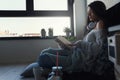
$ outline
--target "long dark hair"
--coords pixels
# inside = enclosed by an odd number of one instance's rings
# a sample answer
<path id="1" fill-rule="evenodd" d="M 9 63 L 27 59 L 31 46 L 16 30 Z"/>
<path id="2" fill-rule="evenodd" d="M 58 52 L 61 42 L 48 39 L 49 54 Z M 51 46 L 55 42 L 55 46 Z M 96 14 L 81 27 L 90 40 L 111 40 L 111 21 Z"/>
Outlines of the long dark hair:
<path id="1" fill-rule="evenodd" d="M 106 8 L 105 4 L 101 1 L 95 1 L 91 3 L 87 6 L 89 7 L 93 10 L 94 14 L 101 20 L 104 22 L 105 28 L 107 31 L 106 20 L 106 16 L 105 18 L 106 12 Z M 85 28 L 84 31 L 85 29 L 84 35 L 85 35 L 89 32 L 86 28 L 85 26 Z M 88 17 L 87 20 L 87 25 L 88 25 L 90 21 Z"/>
<path id="2" fill-rule="evenodd" d="M 87 6 L 91 8 L 96 16 L 102 20 L 105 18 L 106 8 L 105 4 L 101 1 L 95 1 L 91 3 Z"/>

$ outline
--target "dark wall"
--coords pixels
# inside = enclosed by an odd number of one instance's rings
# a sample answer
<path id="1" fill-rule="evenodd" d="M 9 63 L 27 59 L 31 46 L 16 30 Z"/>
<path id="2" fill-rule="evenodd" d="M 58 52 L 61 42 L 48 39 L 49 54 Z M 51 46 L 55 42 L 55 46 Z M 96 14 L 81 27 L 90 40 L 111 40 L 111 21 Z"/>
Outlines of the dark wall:
<path id="1" fill-rule="evenodd" d="M 108 27 L 120 24 L 120 2 L 118 3 L 112 7 L 110 8 L 106 11 L 107 25 Z"/>

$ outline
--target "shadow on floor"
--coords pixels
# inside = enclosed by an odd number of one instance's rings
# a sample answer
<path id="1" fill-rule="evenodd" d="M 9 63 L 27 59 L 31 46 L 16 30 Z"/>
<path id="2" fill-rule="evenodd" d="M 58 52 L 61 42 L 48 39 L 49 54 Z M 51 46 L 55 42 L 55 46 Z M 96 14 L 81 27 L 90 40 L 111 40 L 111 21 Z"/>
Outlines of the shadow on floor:
<path id="1" fill-rule="evenodd" d="M 106 74 L 99 76 L 95 74 L 87 73 L 83 72 L 79 73 L 80 72 L 76 72 L 71 74 L 65 73 L 63 75 L 63 80 L 116 80 L 115 77 L 114 73 L 110 75 Z"/>

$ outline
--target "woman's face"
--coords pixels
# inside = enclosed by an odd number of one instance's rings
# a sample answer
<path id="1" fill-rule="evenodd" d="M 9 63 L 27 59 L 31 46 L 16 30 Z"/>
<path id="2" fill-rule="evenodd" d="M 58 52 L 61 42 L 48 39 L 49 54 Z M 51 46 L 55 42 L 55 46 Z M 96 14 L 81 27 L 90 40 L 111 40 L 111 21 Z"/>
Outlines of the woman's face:
<path id="1" fill-rule="evenodd" d="M 97 16 L 94 14 L 93 10 L 89 7 L 88 6 L 88 10 L 87 13 L 88 11 L 88 16 L 90 21 L 96 21 L 97 20 Z"/>

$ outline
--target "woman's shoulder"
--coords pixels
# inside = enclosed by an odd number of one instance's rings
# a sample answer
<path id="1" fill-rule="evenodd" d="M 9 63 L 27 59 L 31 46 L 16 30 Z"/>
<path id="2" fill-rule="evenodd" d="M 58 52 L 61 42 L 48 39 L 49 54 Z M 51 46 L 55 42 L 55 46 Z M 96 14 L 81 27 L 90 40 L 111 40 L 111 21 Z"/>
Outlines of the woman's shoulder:
<path id="1" fill-rule="evenodd" d="M 99 20 L 96 24 L 96 28 L 94 29 L 98 30 L 105 29 L 105 26 L 103 21 L 101 20 Z"/>

